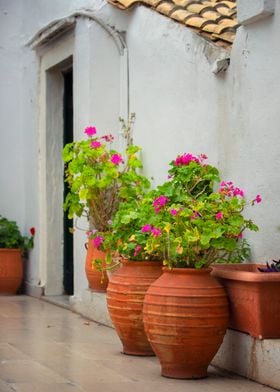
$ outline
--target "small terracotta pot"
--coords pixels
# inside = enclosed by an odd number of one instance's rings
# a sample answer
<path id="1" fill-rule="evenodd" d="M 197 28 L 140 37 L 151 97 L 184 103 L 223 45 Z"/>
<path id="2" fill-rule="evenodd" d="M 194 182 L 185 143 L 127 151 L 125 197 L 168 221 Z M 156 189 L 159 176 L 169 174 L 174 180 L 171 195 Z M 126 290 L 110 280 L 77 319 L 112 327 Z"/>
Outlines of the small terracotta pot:
<path id="1" fill-rule="evenodd" d="M 0 295 L 15 295 L 19 289 L 21 285 L 23 278 L 23 268 L 22 253 L 20 249 L 0 249 Z"/>
<path id="2" fill-rule="evenodd" d="M 243 332 L 249 333 L 253 337 L 261 339 L 268 338 L 280 338 L 280 273 L 263 273 L 258 271 L 258 267 L 264 267 L 262 264 L 248 263 L 242 264 L 222 264 L 214 266 L 212 274 L 218 278 L 224 286 L 228 295 L 230 306 L 230 328 Z"/>
<path id="3" fill-rule="evenodd" d="M 106 271 L 102 273 L 95 268 L 93 264 L 93 260 L 98 259 L 102 259 L 104 267 L 106 264 L 106 253 L 102 251 L 95 248 L 92 240 L 89 240 L 87 247 L 87 253 L 85 265 L 85 270 L 90 290 L 97 292 L 106 292 L 108 284 L 108 279 Z"/>
<path id="4" fill-rule="evenodd" d="M 112 276 L 107 289 L 107 301 L 108 309 L 112 322 L 121 341 L 123 346 L 123 353 L 131 355 L 148 356 L 155 355 L 147 339 L 144 329 L 142 312 L 144 296 L 151 283 L 159 277 L 162 272 L 162 262 L 130 261 L 122 261 L 122 268 L 118 269 Z"/>
<path id="5" fill-rule="evenodd" d="M 208 366 L 221 345 L 228 323 L 228 304 L 225 292 L 221 284 L 214 278 L 210 274 L 211 269 L 199 269 L 175 268 L 171 270 L 164 268 L 163 273 L 149 288 L 144 299 L 143 316 L 146 334 L 161 364 L 161 372 L 163 376 L 182 379 L 201 378 L 206 377 Z"/>

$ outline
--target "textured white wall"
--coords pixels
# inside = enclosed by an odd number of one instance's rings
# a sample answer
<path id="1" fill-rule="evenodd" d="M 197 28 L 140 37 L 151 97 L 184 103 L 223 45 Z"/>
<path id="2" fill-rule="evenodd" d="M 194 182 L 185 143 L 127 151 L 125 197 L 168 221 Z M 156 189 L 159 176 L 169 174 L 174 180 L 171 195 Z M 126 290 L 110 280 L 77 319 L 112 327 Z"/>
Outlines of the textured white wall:
<path id="1" fill-rule="evenodd" d="M 280 115 L 280 79 L 279 75 L 280 63 L 280 57 L 277 49 L 280 32 L 280 4 L 276 1 L 275 15 L 259 22 L 240 28 L 232 53 L 231 62 L 228 74 L 227 92 L 228 96 L 227 105 L 228 120 L 225 129 L 226 136 L 222 148 L 224 152 L 222 166 L 225 173 L 244 188 L 249 198 L 254 197 L 257 193 L 262 195 L 263 203 L 250 209 L 250 212 L 261 229 L 258 233 L 253 233 L 248 237 L 252 246 L 253 260 L 264 261 L 273 258 L 279 258 L 280 225 L 279 221 L 280 201 L 278 196 L 280 192 L 280 159 L 279 155 L 280 147 L 279 129 Z"/>
<path id="2" fill-rule="evenodd" d="M 213 164 L 217 163 L 219 153 L 216 147 L 219 129 L 219 105 L 223 102 L 226 86 L 223 80 L 219 80 L 211 71 L 215 59 L 224 53 L 182 26 L 144 7 L 140 7 L 133 15 L 127 35 L 127 41 L 129 49 L 130 63 L 131 111 L 136 111 L 135 142 L 143 146 L 144 159 L 148 172 L 155 177 L 156 182 L 166 181 L 168 163 L 178 155 L 184 152 L 203 153 L 208 154 Z"/>
<path id="3" fill-rule="evenodd" d="M 21 103 L 21 99 L 23 94 L 22 77 L 22 64 L 19 60 L 22 56 L 22 41 L 19 35 L 18 23 L 21 17 L 21 7 L 11 4 L 7 12 L 4 1 L 0 3 L 0 13 L 1 17 L 0 24 L 0 67 L 1 71 L 0 88 L 0 119 L 1 117 L 0 130 L 1 139 L 0 148 L 0 157 L 1 161 L 0 176 L 1 197 L 0 208 L 0 214 L 17 221 L 22 229 L 24 220 L 24 204 L 25 200 L 24 189 L 24 151 L 23 147 L 24 135 L 22 121 L 23 109 Z"/>

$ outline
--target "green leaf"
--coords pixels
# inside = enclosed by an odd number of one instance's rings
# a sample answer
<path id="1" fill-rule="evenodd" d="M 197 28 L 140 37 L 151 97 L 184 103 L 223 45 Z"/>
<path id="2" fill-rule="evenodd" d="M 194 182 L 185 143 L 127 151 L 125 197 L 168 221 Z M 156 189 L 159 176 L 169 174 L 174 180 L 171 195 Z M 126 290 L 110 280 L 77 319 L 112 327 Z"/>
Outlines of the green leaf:
<path id="1" fill-rule="evenodd" d="M 87 200 L 88 194 L 88 189 L 81 189 L 79 192 L 79 198 L 82 200 Z"/>

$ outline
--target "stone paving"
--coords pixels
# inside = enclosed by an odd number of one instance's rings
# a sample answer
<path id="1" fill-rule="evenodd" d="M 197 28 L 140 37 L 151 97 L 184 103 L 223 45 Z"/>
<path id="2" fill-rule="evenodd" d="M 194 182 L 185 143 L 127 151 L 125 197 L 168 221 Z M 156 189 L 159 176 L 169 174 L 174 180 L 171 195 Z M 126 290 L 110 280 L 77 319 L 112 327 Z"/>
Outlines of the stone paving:
<path id="1" fill-rule="evenodd" d="M 138 357 L 128 356 L 121 353 L 121 344 L 113 329 L 88 320 L 64 308 L 56 306 L 47 302 L 26 296 L 0 296 L 0 392 L 129 392 L 150 392 L 156 390 L 164 392 L 272 392 L 274 389 L 231 374 L 224 373 L 210 366 L 208 378 L 200 380 L 177 380 L 165 378 L 160 375 L 160 367 L 156 357 Z"/>

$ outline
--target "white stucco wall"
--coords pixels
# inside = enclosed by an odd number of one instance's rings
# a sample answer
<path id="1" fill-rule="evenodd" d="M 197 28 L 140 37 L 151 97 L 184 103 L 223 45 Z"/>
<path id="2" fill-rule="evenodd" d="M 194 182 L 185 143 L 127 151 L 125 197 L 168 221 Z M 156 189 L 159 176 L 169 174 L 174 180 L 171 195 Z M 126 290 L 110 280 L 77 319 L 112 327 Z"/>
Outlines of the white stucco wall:
<path id="1" fill-rule="evenodd" d="M 127 35 L 127 40 L 130 56 L 130 77 L 131 97 L 130 102 L 131 110 L 136 112 L 135 142 L 143 146 L 144 161 L 148 171 L 156 179 L 156 183 L 166 181 L 167 175 L 168 163 L 178 155 L 188 151 L 195 154 L 204 153 L 209 156 L 213 164 L 217 164 L 219 153 L 217 147 L 219 132 L 219 106 L 224 101 L 225 83 L 218 79 L 211 71 L 214 61 L 220 56 L 225 56 L 226 52 L 209 43 L 184 27 L 163 16 L 144 7 L 139 7 L 133 14 Z"/>
<path id="2" fill-rule="evenodd" d="M 231 65 L 228 71 L 228 83 L 229 98 L 227 102 L 227 110 L 229 117 L 226 130 L 227 136 L 225 143 L 224 164 L 223 166 L 225 173 L 239 183 L 241 187 L 245 188 L 249 197 L 258 193 L 262 195 L 264 201 L 261 205 L 254 207 L 252 212 L 255 219 L 260 228 L 259 232 L 248 236 L 252 245 L 253 259 L 263 261 L 273 258 L 278 259 L 279 255 L 278 245 L 280 238 L 279 216 L 280 206 L 280 201 L 277 196 L 280 190 L 279 152 L 280 142 L 278 127 L 280 116 L 279 110 L 280 100 L 280 80 L 279 75 L 280 57 L 277 48 L 280 31 L 279 19 L 280 15 L 280 5 L 277 1 L 274 16 L 253 24 L 240 28 L 231 56 Z"/>

